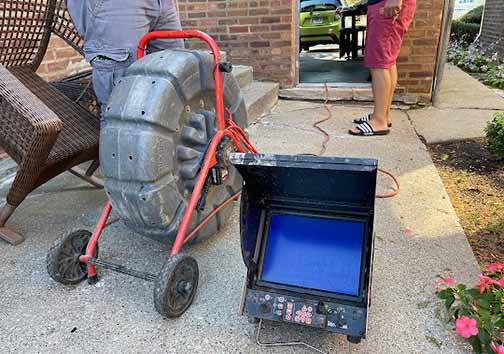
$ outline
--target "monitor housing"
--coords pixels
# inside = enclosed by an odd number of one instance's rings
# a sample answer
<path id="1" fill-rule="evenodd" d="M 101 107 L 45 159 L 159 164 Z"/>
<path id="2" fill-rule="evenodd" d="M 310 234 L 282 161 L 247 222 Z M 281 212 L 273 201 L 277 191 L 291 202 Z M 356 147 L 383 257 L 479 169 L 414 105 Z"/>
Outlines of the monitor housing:
<path id="1" fill-rule="evenodd" d="M 247 271 L 242 303 L 242 313 L 251 317 L 309 326 L 348 335 L 350 341 L 357 342 L 366 337 L 372 273 L 374 205 L 377 169 L 377 161 L 368 159 L 328 158 L 307 156 L 232 154 L 231 161 L 244 177 L 244 186 L 240 209 L 242 252 Z"/>

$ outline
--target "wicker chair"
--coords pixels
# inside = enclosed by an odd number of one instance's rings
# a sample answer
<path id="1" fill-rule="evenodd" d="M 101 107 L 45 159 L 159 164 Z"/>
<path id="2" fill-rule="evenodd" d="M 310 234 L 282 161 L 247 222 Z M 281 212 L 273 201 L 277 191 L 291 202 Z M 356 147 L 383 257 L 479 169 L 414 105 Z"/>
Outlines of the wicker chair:
<path id="1" fill-rule="evenodd" d="M 9 156 L 17 162 L 19 168 L 7 197 L 7 202 L 0 210 L 0 238 L 12 244 L 19 244 L 24 238 L 4 225 L 14 211 L 31 191 L 56 176 L 86 161 L 94 161 L 86 173 L 73 170 L 71 172 L 99 185 L 91 176 L 98 166 L 99 119 L 96 113 L 96 105 L 78 104 L 76 98 L 81 99 L 86 93 L 89 98 L 92 91 L 75 89 L 83 85 L 79 77 L 75 80 L 64 80 L 53 85 L 44 81 L 35 73 L 45 54 L 51 34 L 57 35 L 82 54 L 81 46 L 82 42 L 69 17 L 64 0 L 5 0 L 0 2 L 0 144 Z M 95 114 L 89 111 L 90 105 Z"/>

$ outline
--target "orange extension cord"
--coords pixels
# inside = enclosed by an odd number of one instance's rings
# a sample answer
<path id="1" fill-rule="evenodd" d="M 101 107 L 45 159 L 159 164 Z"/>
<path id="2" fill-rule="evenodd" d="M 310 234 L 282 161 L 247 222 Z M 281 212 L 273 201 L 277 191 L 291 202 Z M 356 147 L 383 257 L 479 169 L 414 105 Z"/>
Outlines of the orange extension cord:
<path id="1" fill-rule="evenodd" d="M 323 155 L 327 149 L 327 145 L 330 140 L 330 134 L 318 125 L 331 119 L 332 119 L 332 113 L 329 106 L 329 90 L 326 82 L 325 87 L 325 95 L 324 108 L 327 112 L 327 116 L 313 124 L 313 127 L 320 131 L 324 135 L 324 139 L 321 150 L 318 156 Z M 228 124 L 230 132 L 232 133 L 230 137 L 235 143 L 239 143 L 249 151 L 253 153 L 257 153 L 257 150 L 248 142 L 248 138 L 242 134 L 241 129 L 236 129 L 236 126 L 232 119 L 231 112 L 227 110 L 228 116 Z M 185 238 L 184 243 L 185 244 L 191 240 L 201 228 L 207 224 L 217 213 L 241 195 L 241 191 L 236 193 L 216 208 L 200 222 L 190 234 Z M 391 198 L 397 196 L 400 192 L 400 185 L 396 177 L 391 173 L 378 167 L 378 171 L 390 177 L 396 185 L 395 191 L 384 195 L 376 195 L 377 198 Z"/>
<path id="2" fill-rule="evenodd" d="M 313 127 L 320 131 L 324 136 L 324 141 L 323 141 L 321 150 L 318 156 L 323 155 L 327 149 L 327 145 L 330 140 L 330 134 L 318 125 L 322 124 L 322 123 L 332 119 L 332 113 L 328 104 L 329 100 L 329 91 L 327 83 L 325 83 L 325 95 L 324 108 L 327 113 L 326 117 L 314 123 Z M 400 185 L 397 178 L 391 173 L 383 169 L 379 168 L 378 167 L 378 171 L 390 177 L 393 181 L 396 187 L 395 191 L 393 192 L 381 195 L 376 195 L 376 198 L 384 199 L 385 198 L 391 198 L 397 196 L 400 192 Z"/>

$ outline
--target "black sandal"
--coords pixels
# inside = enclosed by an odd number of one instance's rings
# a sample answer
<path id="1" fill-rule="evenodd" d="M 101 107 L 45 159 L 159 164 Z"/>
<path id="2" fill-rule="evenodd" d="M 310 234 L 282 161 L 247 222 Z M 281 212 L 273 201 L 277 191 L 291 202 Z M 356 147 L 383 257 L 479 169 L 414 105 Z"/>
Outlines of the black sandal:
<path id="1" fill-rule="evenodd" d="M 369 122 L 371 119 L 371 114 L 366 115 L 358 119 L 354 119 L 353 123 L 354 122 L 356 124 L 361 124 L 367 122 Z M 392 123 L 389 123 L 388 126 L 389 128 L 392 127 Z"/>
<path id="2" fill-rule="evenodd" d="M 349 134 L 356 136 L 380 136 L 387 135 L 390 133 L 390 129 L 378 131 L 374 131 L 372 127 L 368 122 L 364 122 L 364 123 L 359 124 L 355 127 L 359 130 L 359 132 L 355 132 L 351 130 L 349 130 Z"/>

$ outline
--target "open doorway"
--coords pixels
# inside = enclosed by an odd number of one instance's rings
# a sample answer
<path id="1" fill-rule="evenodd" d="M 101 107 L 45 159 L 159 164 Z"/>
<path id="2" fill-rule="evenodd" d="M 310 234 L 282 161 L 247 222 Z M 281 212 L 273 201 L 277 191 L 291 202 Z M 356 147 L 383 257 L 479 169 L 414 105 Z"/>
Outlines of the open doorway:
<path id="1" fill-rule="evenodd" d="M 299 23 L 298 28 L 299 50 L 299 84 L 306 85 L 328 84 L 332 86 L 370 86 L 370 75 L 368 70 L 364 67 L 363 62 L 366 34 L 366 24 L 367 0 L 298 0 L 298 13 Z"/>

